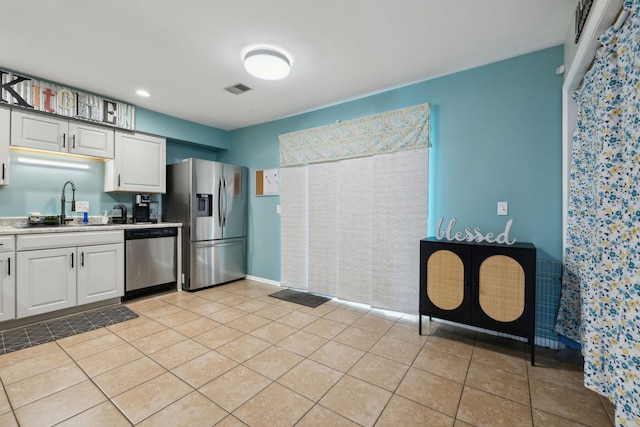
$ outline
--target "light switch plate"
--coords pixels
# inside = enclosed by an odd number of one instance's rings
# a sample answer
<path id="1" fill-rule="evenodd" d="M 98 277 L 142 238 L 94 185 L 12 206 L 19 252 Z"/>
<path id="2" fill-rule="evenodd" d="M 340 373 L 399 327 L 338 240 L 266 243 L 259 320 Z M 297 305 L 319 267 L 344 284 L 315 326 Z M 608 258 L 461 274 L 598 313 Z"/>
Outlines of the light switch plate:
<path id="1" fill-rule="evenodd" d="M 279 203 L 276 207 L 276 212 L 277 214 L 281 214 L 281 206 Z"/>
<path id="2" fill-rule="evenodd" d="M 505 216 L 508 215 L 508 202 L 498 202 L 497 213 L 497 215 L 501 216 Z"/>
<path id="3" fill-rule="evenodd" d="M 89 212 L 89 202 L 87 201 L 76 201 L 75 212 Z"/>

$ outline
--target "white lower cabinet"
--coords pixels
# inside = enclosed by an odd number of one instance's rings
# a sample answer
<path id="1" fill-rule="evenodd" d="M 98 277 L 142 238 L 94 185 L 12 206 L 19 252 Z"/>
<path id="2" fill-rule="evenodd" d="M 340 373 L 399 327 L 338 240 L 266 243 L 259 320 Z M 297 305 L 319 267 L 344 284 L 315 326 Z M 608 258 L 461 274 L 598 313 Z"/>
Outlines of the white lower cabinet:
<path id="1" fill-rule="evenodd" d="M 106 299 L 119 297 L 124 294 L 124 243 L 119 244 L 99 245 L 93 246 L 81 247 L 77 249 L 80 263 L 77 272 L 77 291 L 78 305 L 99 301 Z"/>
<path id="2" fill-rule="evenodd" d="M 16 310 L 17 319 L 113 298 L 124 296 L 124 237 L 121 231 L 36 234 L 17 237 L 16 247 L 17 251 Z"/>
<path id="3" fill-rule="evenodd" d="M 17 253 L 17 273 L 18 277 L 17 290 L 17 318 L 21 318 L 76 306 L 76 281 L 75 248 L 61 248 L 57 249 L 37 250 Z"/>
<path id="4" fill-rule="evenodd" d="M 7 320 L 15 319 L 15 276 L 16 278 L 15 265 L 14 236 L 0 236 L 0 322 Z"/>

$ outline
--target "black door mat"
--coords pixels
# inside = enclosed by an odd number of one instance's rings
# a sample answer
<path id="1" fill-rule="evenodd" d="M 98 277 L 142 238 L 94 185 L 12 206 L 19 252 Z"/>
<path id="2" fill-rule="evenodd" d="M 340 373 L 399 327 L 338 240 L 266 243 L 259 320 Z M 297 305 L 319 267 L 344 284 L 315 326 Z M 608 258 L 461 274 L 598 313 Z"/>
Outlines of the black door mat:
<path id="1" fill-rule="evenodd" d="M 306 292 L 298 291 L 290 289 L 286 289 L 281 291 L 269 295 L 269 296 L 283 300 L 310 307 L 314 308 L 326 302 L 331 300 L 331 298 L 321 296 L 313 294 Z"/>
<path id="2" fill-rule="evenodd" d="M 119 306 L 78 314 L 61 319 L 56 319 L 46 322 L 6 331 L 0 333 L 0 354 L 8 353 L 74 335 L 125 321 L 139 317 L 137 314 L 127 307 L 121 305 Z"/>

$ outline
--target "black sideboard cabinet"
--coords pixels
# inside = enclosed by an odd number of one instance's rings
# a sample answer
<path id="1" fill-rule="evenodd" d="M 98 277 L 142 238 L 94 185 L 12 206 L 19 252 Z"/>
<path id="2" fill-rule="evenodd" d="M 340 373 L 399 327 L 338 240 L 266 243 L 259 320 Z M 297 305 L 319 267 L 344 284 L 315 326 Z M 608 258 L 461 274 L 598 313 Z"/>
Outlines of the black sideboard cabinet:
<path id="1" fill-rule="evenodd" d="M 420 241 L 420 265 L 419 332 L 422 336 L 422 316 L 433 317 L 526 338 L 531 348 L 531 364 L 535 365 L 535 345 L 536 247 L 530 243 L 515 243 L 511 245 L 440 240 L 429 238 Z"/>

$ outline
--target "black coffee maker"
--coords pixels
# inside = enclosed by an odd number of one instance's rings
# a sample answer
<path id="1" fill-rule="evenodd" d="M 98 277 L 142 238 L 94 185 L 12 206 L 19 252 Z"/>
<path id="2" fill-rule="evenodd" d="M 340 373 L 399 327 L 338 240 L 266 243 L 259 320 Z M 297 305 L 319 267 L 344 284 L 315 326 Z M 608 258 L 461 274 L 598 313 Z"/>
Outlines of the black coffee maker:
<path id="1" fill-rule="evenodd" d="M 154 207 L 152 206 L 155 202 L 151 201 L 151 194 L 135 194 L 133 202 L 133 219 L 134 223 L 157 223 L 157 217 L 154 211 Z"/>

